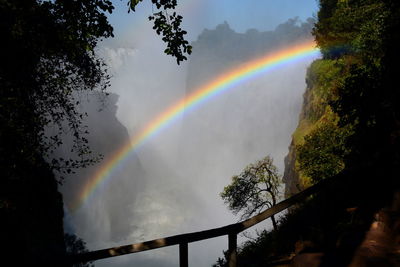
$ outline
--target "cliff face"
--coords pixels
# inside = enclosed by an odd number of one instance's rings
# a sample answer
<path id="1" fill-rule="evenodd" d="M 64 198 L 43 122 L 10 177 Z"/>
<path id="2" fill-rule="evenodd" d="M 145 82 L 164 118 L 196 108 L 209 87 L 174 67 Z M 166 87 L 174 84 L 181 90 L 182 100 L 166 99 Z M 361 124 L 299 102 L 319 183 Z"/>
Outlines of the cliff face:
<path id="1" fill-rule="evenodd" d="M 282 180 L 285 185 L 285 198 L 287 198 L 296 193 L 299 192 L 300 187 L 299 186 L 299 175 L 295 168 L 296 157 L 295 148 L 294 144 L 292 139 L 292 141 L 289 147 L 289 152 L 287 156 L 285 157 L 284 162 L 284 174 Z"/>
<path id="2" fill-rule="evenodd" d="M 296 157 L 296 146 L 307 132 L 309 131 L 310 125 L 307 119 L 311 115 L 311 111 L 315 108 L 312 104 L 311 96 L 312 94 L 312 87 L 309 80 L 306 78 L 307 85 L 306 89 L 303 95 L 303 102 L 301 110 L 299 116 L 299 122 L 297 127 L 295 131 L 292 136 L 292 140 L 289 146 L 289 151 L 287 155 L 284 160 L 284 174 L 282 180 L 285 185 L 285 198 L 289 197 L 297 193 L 305 188 L 304 181 L 301 179 L 300 174 L 296 167 L 297 158 Z M 308 77 L 310 73 L 310 69 L 307 75 Z"/>
<path id="3" fill-rule="evenodd" d="M 102 238 L 108 238 L 116 242 L 124 238 L 131 228 L 134 215 L 132 209 L 128 208 L 135 200 L 140 188 L 143 188 L 144 180 L 144 171 L 136 152 L 129 156 L 129 164 L 124 165 L 114 172 L 116 177 L 107 182 L 107 186 L 101 192 L 101 199 L 92 201 L 87 215 L 73 217 L 75 221 L 69 227 L 76 228 L 72 230 L 89 243 L 96 239 L 96 233 L 93 226 L 100 223 L 103 229 L 107 229 L 107 237 Z M 67 208 L 76 208 L 77 201 L 80 197 L 81 188 L 87 183 L 91 181 L 101 167 L 109 161 L 120 149 L 128 144 L 130 139 L 128 131 L 116 116 L 119 96 L 112 93 L 109 96 L 95 95 L 89 97 L 87 102 L 82 108 L 88 115 L 85 121 L 89 131 L 88 138 L 90 147 L 95 155 L 102 155 L 103 159 L 98 163 L 88 167 L 75 170 L 75 173 L 66 177 L 65 182 L 60 188 Z M 120 214 L 124 214 L 124 218 L 122 221 Z M 66 148 L 63 153 L 68 153 Z"/>
<path id="4" fill-rule="evenodd" d="M 285 198 L 289 197 L 295 194 L 304 189 L 304 184 L 296 167 L 296 161 L 297 163 L 296 154 L 296 145 L 299 141 L 297 140 L 301 137 L 295 135 L 300 131 L 305 128 L 304 124 L 307 124 L 306 119 L 310 113 L 312 106 L 310 102 L 311 88 L 307 82 L 307 87 L 304 93 L 303 98 L 303 103 L 299 117 L 299 123 L 293 135 L 292 136 L 292 140 L 289 146 L 289 151 L 284 160 L 285 166 L 282 181 L 285 185 Z"/>
<path id="5" fill-rule="evenodd" d="M 345 152 L 343 148 L 344 141 L 351 131 L 351 129 L 345 127 L 341 129 L 338 125 L 338 115 L 332 111 L 330 104 L 337 99 L 337 88 L 341 83 L 341 76 L 345 69 L 344 65 L 341 61 L 325 59 L 317 59 L 308 68 L 306 76 L 306 89 L 303 95 L 303 102 L 301 111 L 299 117 L 298 125 L 292 136 L 292 140 L 289 148 L 289 152 L 285 159 L 285 168 L 283 180 L 286 186 L 285 197 L 288 197 L 306 188 L 317 181 L 335 175 L 344 168 L 344 164 L 343 160 Z"/>

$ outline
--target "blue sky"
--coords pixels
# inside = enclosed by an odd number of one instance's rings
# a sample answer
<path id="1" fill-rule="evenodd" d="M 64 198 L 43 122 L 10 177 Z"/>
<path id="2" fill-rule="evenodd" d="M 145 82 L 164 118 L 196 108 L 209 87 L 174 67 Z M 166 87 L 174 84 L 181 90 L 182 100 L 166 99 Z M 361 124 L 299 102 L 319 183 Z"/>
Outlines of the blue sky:
<path id="1" fill-rule="evenodd" d="M 318 4 L 317 0 L 178 0 L 178 10 L 184 17 L 184 27 L 189 31 L 189 39 L 194 40 L 204 28 L 212 29 L 219 24 L 227 21 L 234 30 L 238 32 L 243 32 L 249 29 L 254 28 L 261 31 L 274 29 L 278 24 L 282 23 L 291 18 L 298 17 L 303 21 L 317 12 L 318 8 Z M 114 1 L 115 9 L 112 15 L 108 16 L 115 30 L 116 37 L 128 29 L 139 27 L 145 24 L 149 24 L 147 17 L 152 13 L 152 7 L 149 0 L 142 2 L 137 8 L 136 12 L 127 14 L 127 1 L 123 0 L 118 1 Z"/>
<path id="2" fill-rule="evenodd" d="M 212 1 L 203 1 L 207 3 L 203 12 L 208 15 L 207 27 L 212 27 L 220 23 L 226 19 L 233 29 L 240 32 L 246 31 L 249 28 L 255 28 L 259 30 L 268 30 L 272 29 L 277 25 L 291 18 L 298 16 L 302 19 L 305 19 L 317 10 L 317 5 L 316 0 L 216 0 Z"/>

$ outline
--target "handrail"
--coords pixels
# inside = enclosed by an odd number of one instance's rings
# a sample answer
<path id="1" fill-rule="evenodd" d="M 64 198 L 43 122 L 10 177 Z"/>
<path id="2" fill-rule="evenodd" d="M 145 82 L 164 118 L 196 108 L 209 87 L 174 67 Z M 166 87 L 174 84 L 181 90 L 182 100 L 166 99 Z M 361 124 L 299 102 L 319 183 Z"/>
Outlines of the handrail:
<path id="1" fill-rule="evenodd" d="M 181 255 L 181 266 L 188 266 L 187 261 L 187 244 L 193 242 L 217 237 L 225 235 L 229 235 L 229 248 L 228 252 L 230 260 L 229 262 L 229 266 L 236 266 L 236 238 L 237 234 L 294 205 L 315 193 L 330 182 L 334 178 L 330 178 L 322 181 L 282 201 L 270 208 L 248 219 L 241 222 L 207 230 L 176 235 L 152 240 L 144 242 L 98 250 L 69 256 L 67 261 L 70 263 L 87 262 L 112 257 L 165 247 L 175 245 L 180 245 L 180 254 L 183 253 L 186 255 Z M 182 257 L 184 261 L 182 264 Z"/>

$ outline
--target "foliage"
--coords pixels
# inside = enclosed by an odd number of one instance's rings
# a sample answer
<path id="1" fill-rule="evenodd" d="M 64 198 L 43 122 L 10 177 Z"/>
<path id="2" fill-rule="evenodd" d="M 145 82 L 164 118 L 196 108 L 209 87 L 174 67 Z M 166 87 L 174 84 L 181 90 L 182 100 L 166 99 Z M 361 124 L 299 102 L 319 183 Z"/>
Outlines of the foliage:
<path id="1" fill-rule="evenodd" d="M 95 90 L 105 91 L 109 83 L 105 65 L 96 55 L 94 49 L 101 38 L 113 37 L 113 30 L 106 17 L 105 12 L 111 13 L 114 7 L 109 0 L 95 1 L 84 0 L 78 1 L 31 1 L 4 1 L 0 2 L 2 43 L 2 63 L 0 67 L 1 101 L 0 111 L 3 128 L 1 139 L 5 141 L 3 148 L 9 145 L 15 148 L 16 153 L 9 153 L 11 157 L 38 150 L 41 155 L 48 155 L 62 143 L 61 137 L 66 132 L 74 138 L 73 150 L 77 157 L 66 159 L 62 158 L 52 159 L 51 166 L 58 171 L 70 172 L 73 168 L 87 166 L 99 159 L 92 156 L 85 136 L 87 131 L 81 122 L 84 115 L 75 109 L 83 93 Z M 160 20 L 164 15 L 156 15 L 155 30 L 164 34 L 168 45 L 167 53 L 177 57 L 178 63 L 187 58 L 181 53 L 190 52 L 191 48 L 183 38 L 184 33 L 179 26 L 182 18 L 174 13 L 171 24 Z M 152 1 L 160 8 L 168 9 L 175 8 L 177 1 Z M 45 127 L 52 125 L 51 136 L 45 134 Z M 17 159 L 8 158 L 7 161 L 13 162 Z M 33 156 L 21 155 L 28 158 Z"/>
<path id="2" fill-rule="evenodd" d="M 366 0 L 362 1 L 347 1 L 346 5 L 340 4 L 332 11 L 330 16 L 324 17 L 319 17 L 315 32 L 318 44 L 324 51 L 330 50 L 331 43 L 341 39 L 337 36 L 348 36 L 341 41 L 351 45 L 352 49 L 352 58 L 340 57 L 346 65 L 346 75 L 339 77 L 342 81 L 337 90 L 337 98 L 330 103 L 333 111 L 339 115 L 339 127 L 353 127 L 353 134 L 347 139 L 346 144 L 347 149 L 350 153 L 345 157 L 346 165 L 351 169 L 369 170 L 365 179 L 379 173 L 377 166 L 384 164 L 391 167 L 385 168 L 386 178 L 395 182 L 393 175 L 399 167 L 398 153 L 399 141 L 399 93 L 395 86 L 399 74 L 398 63 L 398 53 L 396 48 L 400 43 L 398 29 L 400 25 L 399 14 L 399 4 L 395 0 L 379 1 Z M 329 53 L 324 57 L 330 57 Z"/>
<path id="3" fill-rule="evenodd" d="M 83 253 L 88 252 L 88 249 L 86 248 L 86 244 L 82 239 L 77 237 L 76 235 L 72 234 L 65 233 L 64 235 L 64 239 L 66 247 L 66 253 L 72 255 L 80 254 Z M 94 267 L 94 265 L 91 261 L 86 263 L 78 263 L 73 265 L 73 267 Z"/>
<path id="4" fill-rule="evenodd" d="M 327 108 L 330 102 L 334 100 L 337 96 L 337 89 L 342 82 L 340 78 L 345 72 L 342 60 L 324 60 L 320 59 L 313 62 L 307 70 L 306 78 L 307 90 L 304 96 L 304 107 L 303 109 L 305 113 L 303 117 L 311 123 L 316 123 L 328 112 Z"/>
<path id="5" fill-rule="evenodd" d="M 294 147 L 296 157 L 295 168 L 300 177 L 298 183 L 303 189 L 320 180 L 334 175 L 344 168 L 345 144 L 346 138 L 350 133 L 350 129 L 343 129 L 337 125 L 338 119 L 338 115 L 332 111 L 331 103 L 337 99 L 338 89 L 342 84 L 347 72 L 345 61 L 342 59 L 320 59 L 313 62 L 307 70 L 306 80 L 307 88 L 305 93 L 302 111 L 299 124 L 293 135 Z"/>
<path id="6" fill-rule="evenodd" d="M 390 131 L 396 131 L 395 120 L 388 119 L 396 117 L 396 90 L 392 90 L 387 81 L 394 78 L 384 74 L 395 69 L 394 59 L 387 56 L 388 48 L 393 46 L 392 42 L 398 38 L 394 32 L 394 25 L 398 25 L 399 20 L 394 18 L 396 11 L 392 8 L 393 1 L 378 2 L 369 0 L 359 1 L 326 1 L 320 1 L 321 7 L 318 16 L 318 21 L 313 31 L 317 42 L 323 53 L 324 58 L 316 61 L 311 65 L 307 73 L 307 90 L 304 97 L 304 104 L 299 126 L 294 135 L 294 139 L 296 147 L 296 166 L 303 181 L 311 176 L 328 177 L 341 169 L 367 163 L 372 166 L 377 164 L 372 162 L 385 154 L 393 154 L 393 150 L 381 142 L 391 135 Z M 337 119 L 332 120 L 328 113 L 333 113 Z M 332 143 L 329 138 L 337 141 L 337 145 Z M 337 163 L 327 163 L 332 160 Z"/>
<path id="7" fill-rule="evenodd" d="M 299 165 L 299 170 L 307 176 L 311 178 L 312 182 L 315 183 L 319 181 L 333 176 L 340 172 L 344 167 L 344 162 L 343 160 L 346 153 L 346 148 L 345 144 L 346 138 L 350 134 L 350 130 L 340 128 L 333 122 L 329 120 L 320 124 L 310 133 L 304 137 L 304 142 L 296 147 L 297 154 Z"/>
<path id="8" fill-rule="evenodd" d="M 2 143 L 1 148 L 7 157 L 1 159 L 9 163 L 1 166 L 15 166 L 7 171 L 8 176 L 12 176 L 10 171 L 19 169 L 17 157 L 34 159 L 32 153 L 38 152 L 43 155 L 47 155 L 57 146 L 61 143 L 61 135 L 66 127 L 75 138 L 74 149 L 81 158 L 77 160 L 53 159 L 52 164 L 55 169 L 60 170 L 65 167 L 67 171 L 76 166 L 84 166 L 93 161 L 85 156 L 90 152 L 84 135 L 85 129 L 81 127 L 81 121 L 83 114 L 79 114 L 74 106 L 78 104 L 75 92 L 91 91 L 97 88 L 104 90 L 108 85 L 106 73 L 101 60 L 96 58 L 93 50 L 99 39 L 112 36 L 112 28 L 108 23 L 103 12 L 112 10 L 112 6 L 106 1 L 100 1 L 98 6 L 91 1 L 74 2 L 70 1 L 40 2 L 32 1 L 2 1 L 0 6 L 1 18 L 1 32 L 3 37 L 0 72 L 1 96 L 0 119 L 3 126 L 1 136 Z M 45 135 L 45 125 L 57 125 L 56 133 L 50 136 Z"/>
<path id="9" fill-rule="evenodd" d="M 328 115 L 333 112 L 329 104 L 337 98 L 337 91 L 343 81 L 342 77 L 346 75 L 345 63 L 340 59 L 336 60 L 322 59 L 318 59 L 311 64 L 307 70 L 306 77 L 306 81 L 307 87 L 304 96 L 302 111 L 301 111 L 299 124 L 293 135 L 295 146 L 304 142 L 304 137 L 311 132 L 320 121 L 333 118 L 332 115 Z"/>
<path id="10" fill-rule="evenodd" d="M 273 164 L 273 159 L 268 156 L 263 159 L 247 166 L 239 176 L 233 176 L 231 184 L 225 187 L 221 195 L 230 210 L 232 210 L 234 214 L 242 213 L 241 218 L 248 218 L 252 215 L 260 212 L 266 208 L 271 207 L 276 204 L 278 198 L 280 181 L 279 175 L 277 169 Z"/>
<path id="11" fill-rule="evenodd" d="M 177 0 L 151 0 L 152 3 L 159 9 L 163 8 L 163 10 L 158 12 L 153 13 L 153 15 L 149 16 L 149 21 L 154 20 L 154 24 L 153 28 L 158 35 L 162 34 L 162 40 L 167 44 L 167 48 L 163 51 L 168 55 L 171 55 L 175 57 L 178 65 L 182 60 L 187 60 L 186 54 L 190 55 L 192 50 L 192 46 L 184 39 L 184 35 L 188 33 L 180 27 L 182 21 L 182 17 L 175 12 L 169 13 L 168 10 L 172 10 L 176 8 L 177 4 Z M 132 0 L 128 1 L 128 5 L 132 11 L 135 11 L 137 4 L 144 0 Z"/>
<path id="12" fill-rule="evenodd" d="M 293 208 L 279 218 L 277 230 L 263 231 L 254 238 L 243 243 L 238 247 L 237 265 L 253 267 L 260 266 L 276 266 L 269 263 L 286 258 L 294 253 L 311 252 L 326 252 L 324 262 L 332 266 L 348 266 L 349 262 L 352 258 L 354 251 L 364 238 L 365 231 L 369 228 L 376 206 L 371 208 L 373 205 L 361 208 L 351 212 L 345 211 L 359 196 L 353 192 L 352 186 L 343 188 L 342 185 L 344 176 L 342 176 L 326 190 L 319 193 Z M 220 257 L 214 266 L 223 267 L 228 266 L 227 261 L 227 254 L 224 252 L 224 257 Z M 301 247 L 304 244 L 309 245 Z M 336 193 L 340 190 L 340 194 Z"/>
<path id="13" fill-rule="evenodd" d="M 262 234 L 255 242 L 249 242 L 240 249 L 238 263 L 247 266 L 265 266 L 268 262 L 268 257 L 293 252 L 296 241 L 311 240 L 316 246 L 317 251 L 325 251 L 324 263 L 334 266 L 347 266 L 370 224 L 374 213 L 389 203 L 393 192 L 399 189 L 398 174 L 400 170 L 400 97 L 397 82 L 400 75 L 398 49 L 400 45 L 400 2 L 395 0 L 376 1 L 372 0 L 320 0 L 320 10 L 314 32 L 317 42 L 323 53 L 323 59 L 313 63 L 309 70 L 307 78 L 307 89 L 300 124 L 294 136 L 296 146 L 295 153 L 300 170 L 315 180 L 331 176 L 340 171 L 335 178 L 335 183 L 319 194 L 315 195 L 296 210 L 292 210 L 281 220 L 277 231 Z M 226 261 L 221 258 L 219 266 L 225 266 Z"/>
<path id="14" fill-rule="evenodd" d="M 338 58 L 344 55 L 357 53 L 361 50 L 375 56 L 373 53 L 379 53 L 382 30 L 382 22 L 388 13 L 383 3 L 371 0 L 364 1 L 344 1 L 340 2 L 334 1 L 321 1 L 321 7 L 318 14 L 319 20 L 315 27 L 314 32 L 317 42 L 321 49 L 325 58 Z"/>
<path id="15" fill-rule="evenodd" d="M 320 98 L 322 99 L 325 104 L 327 104 L 335 98 L 337 93 L 337 88 L 341 85 L 342 79 L 341 81 L 340 77 L 345 74 L 345 68 L 343 60 L 338 59 L 338 60 L 320 59 L 313 62 L 310 66 L 307 72 L 306 81 L 308 87 L 313 88 L 314 93 Z"/>
<path id="16" fill-rule="evenodd" d="M 96 45 L 100 40 L 113 36 L 113 29 L 107 20 L 106 13 L 111 13 L 114 7 L 109 0 L 58 0 L 52 1 L 30 0 L 1 0 L 0 5 L 0 32 L 2 40 L 0 44 L 0 123 L 1 127 L 0 136 L 0 212 L 3 243 L 1 250 L 11 258 L 22 255 L 26 266 L 39 266 L 65 252 L 62 234 L 62 200 L 58 190 L 53 171 L 69 172 L 78 167 L 84 167 L 100 159 L 92 155 L 86 138 L 87 130 L 82 123 L 84 115 L 77 110 L 81 97 L 94 91 L 104 92 L 109 84 L 109 77 L 104 62 L 96 56 Z M 171 50 L 170 54 L 177 57 L 178 62 L 185 59 L 183 53 L 191 51 L 183 37 L 184 33 L 179 26 L 182 18 L 174 14 L 168 20 L 173 19 L 172 28 L 164 32 L 172 32 L 165 40 Z M 50 158 L 52 151 L 62 144 L 62 136 L 69 136 L 74 140 L 71 158 Z M 157 7 L 167 7 L 170 1 L 161 1 Z M 162 23 L 157 23 L 156 28 L 166 26 Z M 45 259 L 41 257 L 52 254 Z"/>
<path id="17" fill-rule="evenodd" d="M 0 123 L 1 127 L 0 138 L 0 212 L 3 243 L 1 251 L 14 260 L 19 256 L 21 265 L 34 266 L 43 266 L 65 253 L 62 224 L 63 212 L 62 200 L 52 171 L 57 170 L 68 172 L 74 167 L 87 165 L 94 161 L 90 156 L 81 121 L 84 115 L 76 111 L 77 95 L 98 88 L 103 91 L 107 85 L 107 77 L 102 61 L 95 57 L 94 49 L 99 39 L 112 36 L 112 28 L 108 23 L 104 13 L 113 10 L 109 1 L 37 1 L 0 1 L 0 31 L 2 38 L 0 53 Z M 67 130 L 75 139 L 73 150 L 77 153 L 78 159 L 53 159 L 50 166 L 44 158 L 62 142 L 61 135 Z M 46 136 L 45 131 L 48 125 L 54 125 L 55 134 Z"/>

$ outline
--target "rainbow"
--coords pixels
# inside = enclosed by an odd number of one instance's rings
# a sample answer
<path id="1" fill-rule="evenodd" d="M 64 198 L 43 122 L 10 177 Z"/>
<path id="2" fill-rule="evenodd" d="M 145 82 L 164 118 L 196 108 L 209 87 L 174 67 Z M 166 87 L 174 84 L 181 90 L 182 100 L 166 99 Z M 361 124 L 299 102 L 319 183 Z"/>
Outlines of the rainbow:
<path id="1" fill-rule="evenodd" d="M 113 171 L 132 153 L 152 137 L 171 124 L 187 109 L 191 109 L 228 90 L 247 80 L 251 79 L 278 67 L 297 61 L 304 59 L 316 57 L 319 55 L 319 51 L 315 46 L 314 42 L 309 41 L 307 42 L 293 45 L 262 57 L 251 61 L 224 73 L 215 79 L 202 86 L 171 106 L 148 123 L 138 134 L 134 136 L 104 163 L 81 189 L 76 200 L 71 207 L 73 211 L 82 206 L 100 185 L 112 177 Z"/>

